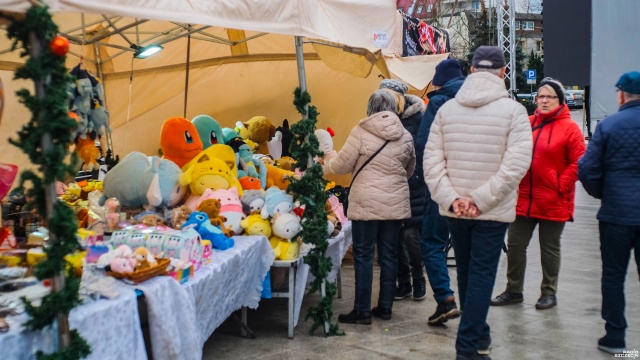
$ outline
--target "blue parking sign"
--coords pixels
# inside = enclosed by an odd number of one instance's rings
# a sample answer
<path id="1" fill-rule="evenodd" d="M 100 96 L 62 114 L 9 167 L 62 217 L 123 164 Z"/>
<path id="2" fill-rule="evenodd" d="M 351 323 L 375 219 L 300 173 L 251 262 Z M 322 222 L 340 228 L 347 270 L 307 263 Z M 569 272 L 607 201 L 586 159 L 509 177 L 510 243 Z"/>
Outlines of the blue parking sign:
<path id="1" fill-rule="evenodd" d="M 527 70 L 527 78 L 528 80 L 532 80 L 536 79 L 536 71 L 535 69 L 533 70 Z"/>

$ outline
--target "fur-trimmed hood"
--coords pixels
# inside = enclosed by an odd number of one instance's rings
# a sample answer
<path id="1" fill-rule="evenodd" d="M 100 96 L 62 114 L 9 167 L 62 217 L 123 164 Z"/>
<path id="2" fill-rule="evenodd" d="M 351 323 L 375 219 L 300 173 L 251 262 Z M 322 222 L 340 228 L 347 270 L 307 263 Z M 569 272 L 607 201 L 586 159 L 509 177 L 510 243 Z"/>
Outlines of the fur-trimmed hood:
<path id="1" fill-rule="evenodd" d="M 403 120 L 419 113 L 421 117 L 426 110 L 426 106 L 424 102 L 420 97 L 414 95 L 406 94 L 404 95 L 405 103 L 405 109 L 401 117 Z"/>

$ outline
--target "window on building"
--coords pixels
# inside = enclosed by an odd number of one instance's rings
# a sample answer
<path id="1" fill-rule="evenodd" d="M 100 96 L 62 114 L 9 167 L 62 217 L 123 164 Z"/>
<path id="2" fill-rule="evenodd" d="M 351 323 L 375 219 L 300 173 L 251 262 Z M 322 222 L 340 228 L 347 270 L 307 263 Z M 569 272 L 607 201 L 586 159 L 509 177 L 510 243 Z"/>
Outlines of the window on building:
<path id="1" fill-rule="evenodd" d="M 520 21 L 515 21 L 515 30 L 520 30 Z"/>
<path id="2" fill-rule="evenodd" d="M 423 10 L 423 6 L 421 5 L 422 6 L 418 6 L 416 13 L 417 14 L 421 14 Z"/>
<path id="3" fill-rule="evenodd" d="M 534 22 L 532 21 L 525 21 L 524 24 L 524 30 L 534 30 Z"/>
<path id="4" fill-rule="evenodd" d="M 480 11 L 481 10 L 480 3 L 479 1 L 472 1 L 472 10 L 476 11 Z"/>
<path id="5" fill-rule="evenodd" d="M 537 52 L 541 52 L 543 47 L 542 42 L 543 41 L 537 41 L 536 44 L 536 50 Z"/>
<path id="6" fill-rule="evenodd" d="M 432 13 L 433 8 L 433 4 L 428 4 L 426 10 L 426 12 L 430 13 L 431 11 Z"/>

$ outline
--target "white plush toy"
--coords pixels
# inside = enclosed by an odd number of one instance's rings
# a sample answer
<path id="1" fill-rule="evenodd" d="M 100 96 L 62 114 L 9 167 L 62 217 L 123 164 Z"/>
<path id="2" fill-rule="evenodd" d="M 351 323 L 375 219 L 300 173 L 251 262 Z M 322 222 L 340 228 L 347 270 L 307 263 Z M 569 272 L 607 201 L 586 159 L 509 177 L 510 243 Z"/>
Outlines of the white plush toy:
<path id="1" fill-rule="evenodd" d="M 335 154 L 336 152 L 333 147 L 333 143 L 332 138 L 334 136 L 334 132 L 331 128 L 327 128 L 327 130 L 321 129 L 317 129 L 314 133 L 318 140 L 319 144 L 319 149 L 323 152 L 325 156 Z"/>
<path id="2" fill-rule="evenodd" d="M 281 213 L 274 215 L 272 227 L 272 232 L 273 234 L 270 239 L 270 242 L 278 259 L 283 260 L 290 260 L 295 259 L 299 256 L 300 250 L 298 241 L 295 238 L 297 234 L 301 231 L 301 226 L 300 219 L 294 213 Z"/>

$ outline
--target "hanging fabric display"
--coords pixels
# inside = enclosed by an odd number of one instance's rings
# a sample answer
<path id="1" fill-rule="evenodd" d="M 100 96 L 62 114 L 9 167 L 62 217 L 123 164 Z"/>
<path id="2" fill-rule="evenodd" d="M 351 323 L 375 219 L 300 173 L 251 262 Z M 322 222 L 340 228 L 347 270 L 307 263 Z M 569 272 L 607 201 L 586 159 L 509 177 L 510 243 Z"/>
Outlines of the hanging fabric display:
<path id="1" fill-rule="evenodd" d="M 403 57 L 419 55 L 428 55 L 441 54 L 450 52 L 449 34 L 446 30 L 429 25 L 423 20 L 418 19 L 403 15 Z"/>

